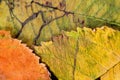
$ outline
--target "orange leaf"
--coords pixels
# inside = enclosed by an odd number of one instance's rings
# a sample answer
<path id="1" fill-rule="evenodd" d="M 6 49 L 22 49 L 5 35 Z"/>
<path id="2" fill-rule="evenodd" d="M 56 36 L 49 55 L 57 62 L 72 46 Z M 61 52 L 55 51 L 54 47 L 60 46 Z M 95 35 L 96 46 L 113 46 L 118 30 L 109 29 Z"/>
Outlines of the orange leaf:
<path id="1" fill-rule="evenodd" d="M 16 39 L 12 39 L 10 36 L 9 32 L 4 31 L 0 31 L 0 80 L 50 80 L 49 73 L 46 68 L 44 64 L 40 63 L 39 65 L 39 57 L 35 56 L 36 55 L 31 52 L 33 51 L 28 48 L 27 48 L 25 44 L 21 44 L 21 42 L 20 41 Z"/>

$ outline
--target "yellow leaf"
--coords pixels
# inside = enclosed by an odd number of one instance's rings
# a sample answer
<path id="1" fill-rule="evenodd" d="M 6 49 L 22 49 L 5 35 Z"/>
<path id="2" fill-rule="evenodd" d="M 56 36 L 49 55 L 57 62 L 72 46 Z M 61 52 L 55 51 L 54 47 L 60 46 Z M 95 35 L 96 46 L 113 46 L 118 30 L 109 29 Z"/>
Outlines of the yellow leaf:
<path id="1" fill-rule="evenodd" d="M 120 32 L 107 27 L 108 26 L 103 26 L 102 28 L 98 28 L 94 30 L 93 30 L 89 28 L 77 28 L 77 31 L 65 32 L 61 35 L 57 36 L 52 39 L 54 41 L 52 42 L 46 42 L 42 43 L 42 46 L 36 46 L 36 53 L 42 57 L 42 61 L 46 63 L 58 78 L 58 79 L 63 80 L 74 80 L 72 79 L 79 80 L 93 80 L 99 77 L 106 72 L 117 63 L 120 61 L 119 57 L 120 55 L 120 37 Z"/>

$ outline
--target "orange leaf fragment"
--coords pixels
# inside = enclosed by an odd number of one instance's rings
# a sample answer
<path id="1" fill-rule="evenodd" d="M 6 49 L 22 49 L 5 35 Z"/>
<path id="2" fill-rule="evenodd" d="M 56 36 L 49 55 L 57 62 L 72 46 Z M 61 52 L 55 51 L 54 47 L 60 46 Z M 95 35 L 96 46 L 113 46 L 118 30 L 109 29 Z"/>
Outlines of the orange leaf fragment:
<path id="1" fill-rule="evenodd" d="M 25 44 L 21 44 L 21 42 L 19 40 L 11 38 L 9 32 L 5 31 L 0 31 L 0 80 L 50 80 L 49 73 L 46 68 L 44 64 L 42 63 L 39 64 L 39 57 L 35 56 L 36 55 L 32 53 L 32 49 L 31 51 L 28 47 L 27 48 Z"/>

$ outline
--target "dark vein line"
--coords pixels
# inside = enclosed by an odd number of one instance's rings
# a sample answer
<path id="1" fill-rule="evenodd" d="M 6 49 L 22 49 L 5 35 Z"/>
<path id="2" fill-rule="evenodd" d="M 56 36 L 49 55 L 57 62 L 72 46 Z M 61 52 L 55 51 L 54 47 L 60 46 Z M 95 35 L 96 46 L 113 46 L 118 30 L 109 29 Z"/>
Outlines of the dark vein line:
<path id="1" fill-rule="evenodd" d="M 41 9 L 40 11 L 39 11 L 35 13 L 34 13 L 25 20 L 22 24 L 24 26 L 29 22 L 37 17 L 39 13 L 42 13 Z"/>
<path id="2" fill-rule="evenodd" d="M 33 32 L 35 36 L 37 35 L 35 30 L 34 27 L 33 23 L 31 22 L 30 22 Z M 27 5 L 25 8 L 26 8 L 26 12 L 29 17 L 29 13 Z M 30 5 L 30 6 L 32 13 L 34 13 L 33 10 L 32 5 Z"/>
<path id="3" fill-rule="evenodd" d="M 76 42 L 76 47 L 74 57 L 74 61 L 73 70 L 72 74 L 73 72 L 72 76 L 73 74 L 73 79 L 71 80 L 75 80 L 75 76 L 76 66 L 77 60 L 77 56 L 79 49 L 79 36 Z"/>
<path id="4" fill-rule="evenodd" d="M 30 16 L 23 22 L 21 23 L 22 27 L 21 28 L 16 36 L 16 38 L 18 38 L 22 31 L 25 25 L 29 22 L 37 17 L 39 13 L 43 12 L 41 11 L 37 11 L 39 12 L 34 13 Z"/>
<path id="5" fill-rule="evenodd" d="M 48 8 L 52 8 L 52 9 L 61 11 L 65 13 L 74 14 L 73 12 L 68 11 L 60 9 L 57 7 L 50 6 L 48 5 L 42 4 L 38 2 L 33 1 L 34 3 L 40 6 Z"/>
<path id="6" fill-rule="evenodd" d="M 34 41 L 36 42 L 33 44 L 37 45 L 37 41 L 40 36 L 42 30 L 45 26 L 58 19 L 65 16 L 66 14 L 63 15 L 58 17 L 57 17 L 45 23 L 43 23 L 43 26 L 42 24 L 39 30 L 38 35 L 36 37 Z"/>
<path id="7" fill-rule="evenodd" d="M 44 17 L 44 13 L 42 11 L 41 16 L 43 23 L 46 23 L 46 21 Z"/>

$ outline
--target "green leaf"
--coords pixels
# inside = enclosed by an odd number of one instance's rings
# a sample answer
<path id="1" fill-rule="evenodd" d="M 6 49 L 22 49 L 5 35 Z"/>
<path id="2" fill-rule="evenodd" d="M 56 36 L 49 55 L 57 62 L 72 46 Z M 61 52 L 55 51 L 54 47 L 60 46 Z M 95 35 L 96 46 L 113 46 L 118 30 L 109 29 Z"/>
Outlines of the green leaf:
<path id="1" fill-rule="evenodd" d="M 93 80 L 97 78 L 102 75 L 117 63 L 120 61 L 119 57 L 120 55 L 120 32 L 116 30 L 114 30 L 105 26 L 104 26 L 100 28 L 97 28 L 93 30 L 89 28 L 77 28 L 77 31 L 65 32 L 63 32 L 63 35 L 57 36 L 52 39 L 53 41 L 46 42 L 42 42 L 42 46 L 37 46 L 35 47 L 36 53 L 42 57 L 42 61 L 46 63 L 58 78 L 60 80 Z"/>

